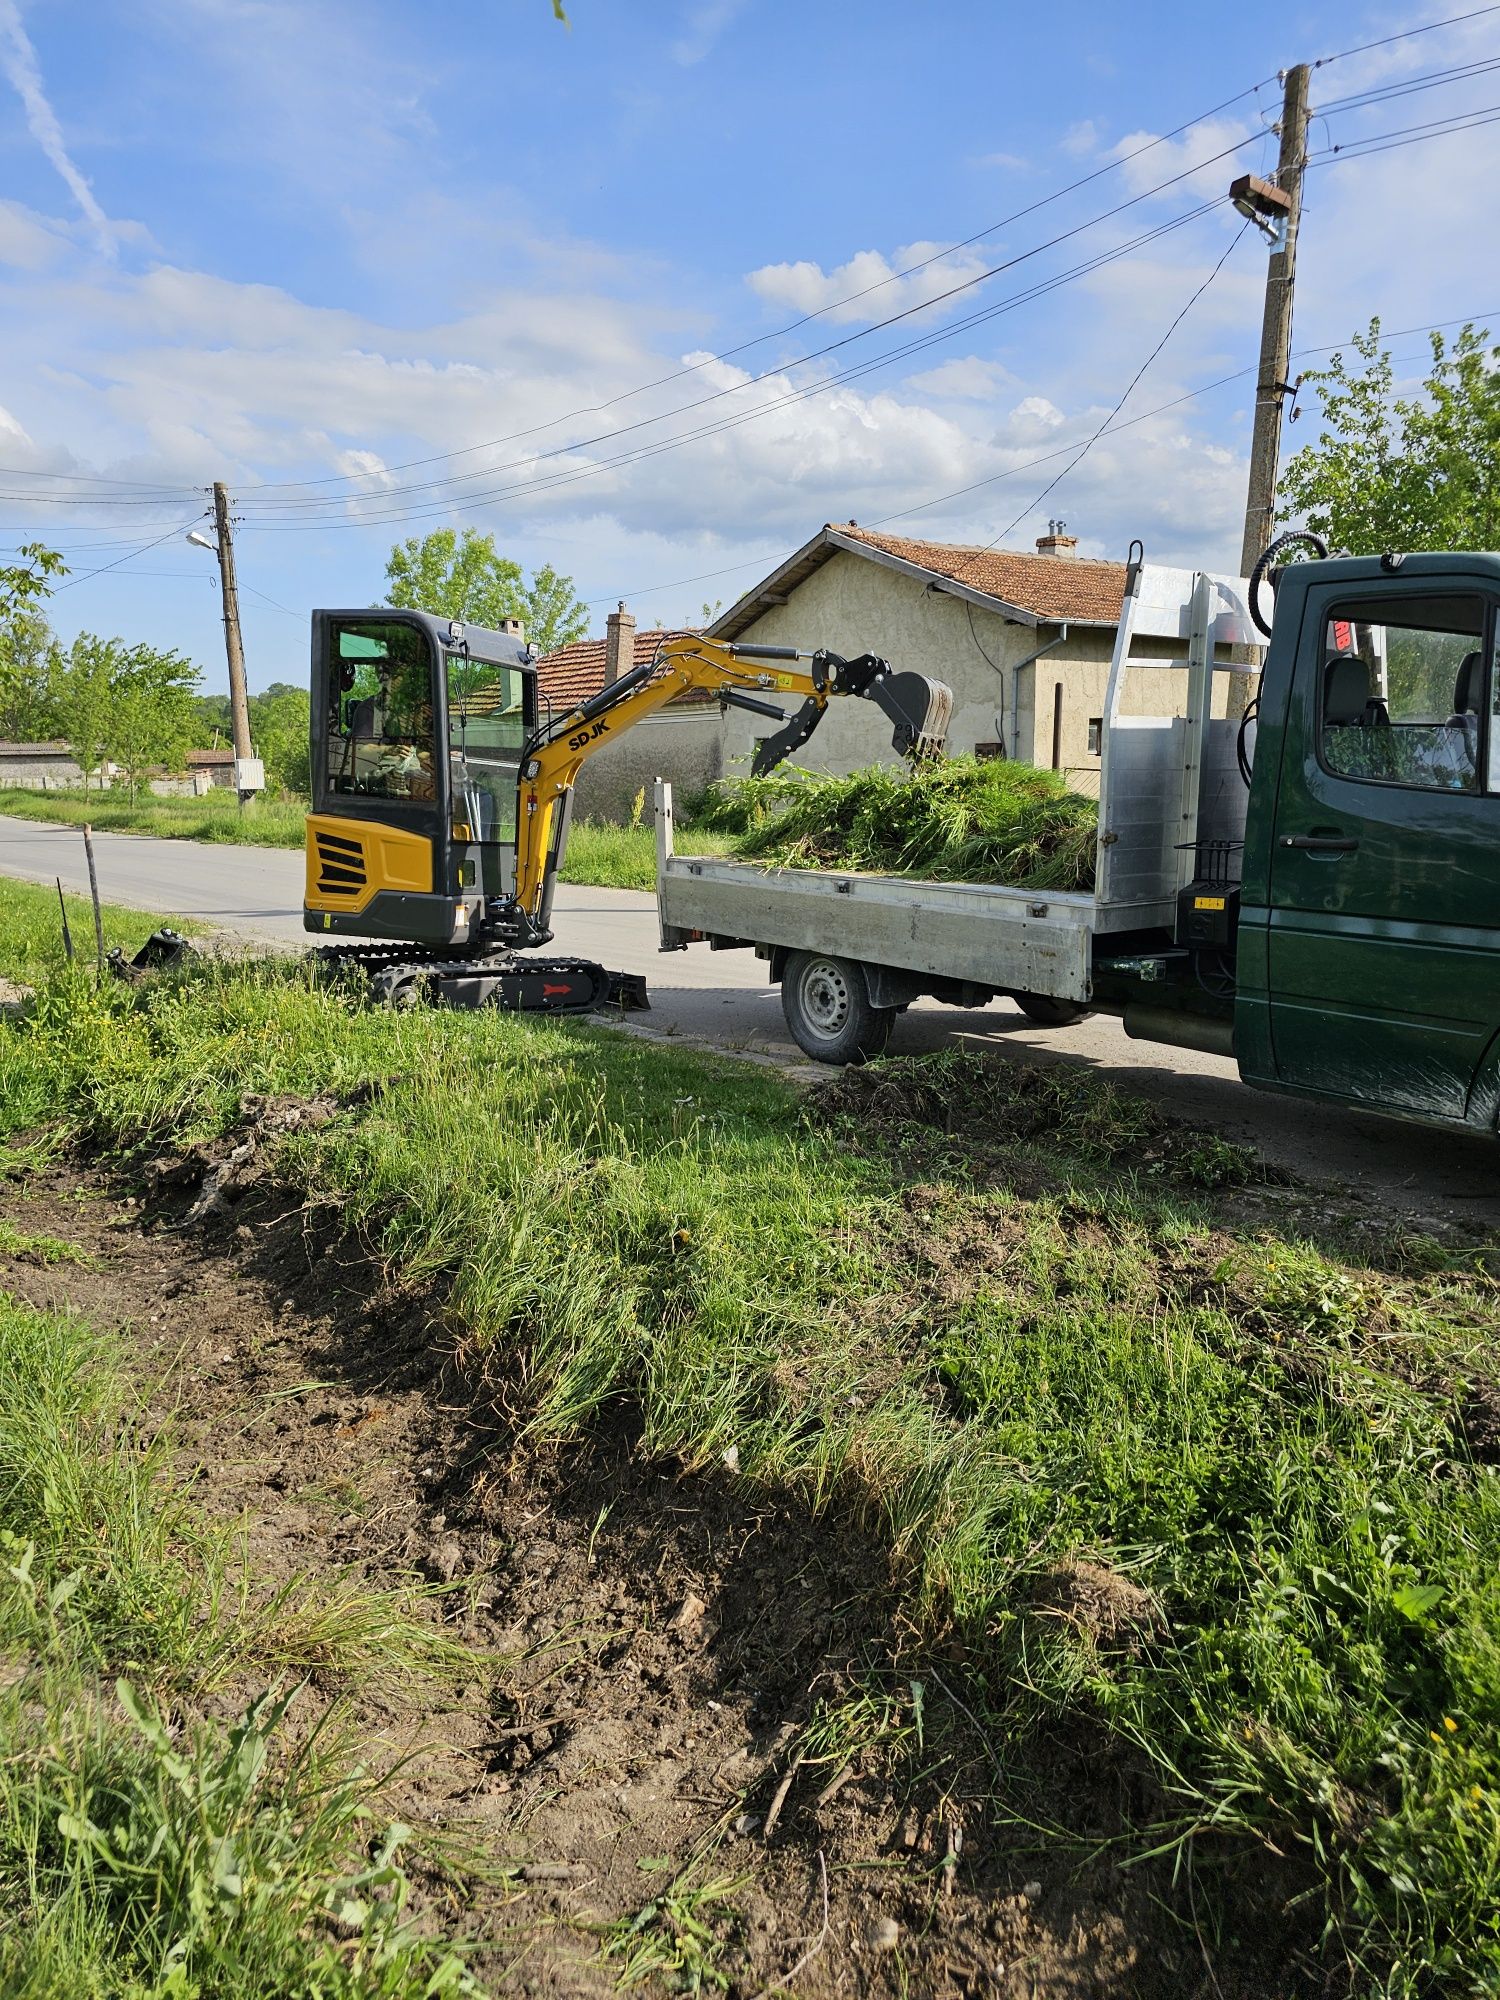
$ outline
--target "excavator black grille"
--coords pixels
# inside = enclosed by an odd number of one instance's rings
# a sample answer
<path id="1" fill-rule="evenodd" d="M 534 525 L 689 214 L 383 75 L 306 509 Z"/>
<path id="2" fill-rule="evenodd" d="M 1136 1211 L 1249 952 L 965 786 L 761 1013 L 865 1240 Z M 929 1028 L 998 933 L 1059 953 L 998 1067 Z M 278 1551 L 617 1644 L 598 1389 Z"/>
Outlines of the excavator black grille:
<path id="1" fill-rule="evenodd" d="M 365 888 L 367 879 L 363 849 L 359 841 L 343 838 L 318 831 L 314 835 L 319 866 L 318 891 L 326 895 L 355 897 Z"/>

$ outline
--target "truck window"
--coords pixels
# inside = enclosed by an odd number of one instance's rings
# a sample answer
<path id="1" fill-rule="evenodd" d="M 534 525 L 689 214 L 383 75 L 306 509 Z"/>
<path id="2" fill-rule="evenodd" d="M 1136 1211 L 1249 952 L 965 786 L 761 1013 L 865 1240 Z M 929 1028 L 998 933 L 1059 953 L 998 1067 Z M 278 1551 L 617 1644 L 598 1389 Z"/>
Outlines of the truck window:
<path id="1" fill-rule="evenodd" d="M 1500 621 L 1497 622 L 1491 644 L 1490 681 L 1490 719 L 1488 745 L 1488 777 L 1487 788 L 1490 793 L 1500 793 Z"/>
<path id="2" fill-rule="evenodd" d="M 1411 595 L 1403 599 L 1363 599 L 1333 609 L 1324 629 L 1318 755 L 1332 775 L 1373 783 L 1431 790 L 1476 792 L 1481 789 L 1481 754 L 1491 702 L 1484 644 L 1485 605 L 1479 597 Z"/>

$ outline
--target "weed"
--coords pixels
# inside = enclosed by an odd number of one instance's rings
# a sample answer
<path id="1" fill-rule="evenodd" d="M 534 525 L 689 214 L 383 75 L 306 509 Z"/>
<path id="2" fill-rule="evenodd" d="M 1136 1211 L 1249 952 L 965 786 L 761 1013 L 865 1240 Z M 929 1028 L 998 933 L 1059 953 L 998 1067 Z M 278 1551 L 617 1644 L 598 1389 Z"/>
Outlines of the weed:
<path id="1" fill-rule="evenodd" d="M 89 1268 L 97 1268 L 97 1260 L 76 1246 L 62 1239 L 43 1233 L 27 1233 L 0 1219 L 0 1255 L 22 1261 L 45 1265 L 68 1263 Z"/>
<path id="2" fill-rule="evenodd" d="M 294 1742 L 284 1727 L 295 1693 L 260 1696 L 231 1727 L 196 1723 L 178 1731 L 127 1681 L 115 1683 L 119 1717 L 66 1678 L 32 1672 L 0 1697 L 8 1751 L 0 1772 L 0 1879 L 26 1888 L 25 1902 L 0 1917 L 0 1983 L 7 1993 L 118 1991 L 173 2000 L 211 1992 L 228 2000 L 265 2000 L 295 1991 L 346 2000 L 413 2000 L 477 1992 L 456 1949 L 418 1935 L 404 1912 L 410 1886 L 400 1856 L 412 1830 L 379 1814 L 381 1783 L 358 1766 L 326 1715 Z"/>
<path id="3" fill-rule="evenodd" d="M 740 1919 L 733 1900 L 748 1880 L 748 1876 L 706 1876 L 697 1866 L 675 1876 L 670 1884 L 631 1917 L 622 1918 L 605 1932 L 601 1956 L 617 1965 L 617 1984 L 625 1990 L 654 1981 L 664 1981 L 672 1991 L 694 1994 L 728 1991 L 732 1980 L 724 1957 L 740 1932 Z M 644 1871 L 662 1866 L 661 1862 L 641 1862 Z"/>

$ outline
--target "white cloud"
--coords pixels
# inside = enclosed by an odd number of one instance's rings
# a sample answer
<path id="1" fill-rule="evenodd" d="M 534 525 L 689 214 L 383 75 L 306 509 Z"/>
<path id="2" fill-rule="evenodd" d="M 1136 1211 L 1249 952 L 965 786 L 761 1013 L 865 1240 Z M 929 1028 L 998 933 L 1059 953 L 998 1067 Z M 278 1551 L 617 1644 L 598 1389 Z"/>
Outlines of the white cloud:
<path id="1" fill-rule="evenodd" d="M 59 124 L 44 87 L 37 58 L 20 13 L 19 0 L 0 0 L 0 64 L 23 103 L 28 129 L 70 192 L 95 234 L 99 249 L 107 257 L 115 256 L 114 232 L 90 185 L 69 154 Z"/>
<path id="2" fill-rule="evenodd" d="M 985 270 L 987 261 L 971 251 L 945 254 L 941 243 L 919 242 L 898 248 L 890 261 L 878 250 L 859 251 L 843 264 L 828 270 L 809 260 L 765 266 L 748 274 L 747 282 L 762 299 L 802 314 L 825 313 L 831 324 L 876 320 L 930 301 Z M 897 274 L 918 264 L 926 267 L 898 278 Z"/>
<path id="3" fill-rule="evenodd" d="M 1205 200 L 1224 193 L 1236 173 L 1255 169 L 1259 163 L 1254 148 L 1240 143 L 1260 134 L 1270 150 L 1269 164 L 1274 165 L 1275 142 L 1256 121 L 1208 119 L 1191 126 L 1178 140 L 1162 140 L 1147 129 L 1127 133 L 1110 151 L 1112 157 L 1121 161 L 1121 175 L 1130 194 L 1140 195 L 1169 181 L 1176 183 L 1168 192 L 1175 198 L 1189 193 Z M 1231 153 L 1227 149 L 1238 146 L 1240 150 Z"/>
<path id="4" fill-rule="evenodd" d="M 705 60 L 724 33 L 744 9 L 747 0 L 701 0 L 686 10 L 680 35 L 670 46 L 671 58 L 682 67 L 693 67 Z"/>
<path id="5" fill-rule="evenodd" d="M 1064 423 L 1063 413 L 1044 395 L 1035 394 L 1023 398 L 1010 413 L 1013 423 L 1026 428 L 1052 429 Z"/>
<path id="6" fill-rule="evenodd" d="M 906 390 L 943 400 L 986 401 L 1015 380 L 1010 371 L 998 363 L 973 356 L 951 358 L 932 369 L 907 377 Z"/>
<path id="7" fill-rule="evenodd" d="M 1097 151 L 1100 143 L 1100 135 L 1095 121 L 1088 118 L 1073 122 L 1066 130 L 1060 142 L 1060 149 L 1073 158 L 1083 158 Z"/>
<path id="8" fill-rule="evenodd" d="M 1022 156 L 1006 151 L 993 151 L 976 157 L 973 164 L 979 167 L 1018 171 L 1029 171 L 1029 162 Z"/>

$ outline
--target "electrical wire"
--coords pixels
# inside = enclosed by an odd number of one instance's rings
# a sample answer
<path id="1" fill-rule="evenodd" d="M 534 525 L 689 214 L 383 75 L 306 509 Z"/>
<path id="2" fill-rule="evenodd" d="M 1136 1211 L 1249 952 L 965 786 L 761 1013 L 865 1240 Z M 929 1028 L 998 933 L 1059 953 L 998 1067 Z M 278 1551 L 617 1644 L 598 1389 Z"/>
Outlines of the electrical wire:
<path id="1" fill-rule="evenodd" d="M 1335 164 L 1337 158 L 1359 158 L 1374 153 L 1400 149 L 1402 145 L 1419 143 L 1426 139 L 1450 135 L 1489 124 L 1500 118 L 1500 104 L 1411 127 L 1335 144 L 1329 152 L 1311 156 L 1308 166 Z"/>
<path id="2" fill-rule="evenodd" d="M 1314 113 L 1319 116 L 1368 107 L 1397 98 L 1463 82 L 1500 67 L 1500 57 L 1492 57 L 1371 88 L 1340 98 L 1319 102 Z"/>
<path id="3" fill-rule="evenodd" d="M 85 581 L 119 567 L 136 556 L 147 553 L 178 534 L 185 534 L 199 520 L 206 518 L 209 511 L 205 509 L 186 523 L 175 524 L 162 535 L 139 548 L 95 569 L 76 573 L 66 582 L 58 585 L 50 594 L 55 596 Z"/>
<path id="4" fill-rule="evenodd" d="M 1124 405 L 1198 301 L 1217 279 L 1250 226 L 1248 218 L 1233 238 L 1217 262 L 1181 308 L 1144 362 L 1140 366 L 1104 421 L 1085 442 L 1077 454 L 1036 497 L 987 547 L 993 548 L 1005 539 L 1082 461 L 1119 414 Z"/>
<path id="5" fill-rule="evenodd" d="M 719 419 L 689 431 L 540 479 L 529 478 L 483 493 L 458 496 L 466 508 L 473 509 L 520 495 L 529 497 L 649 459 L 688 444 L 738 428 L 766 414 L 806 401 L 941 343 L 1126 256 L 1145 244 L 1183 227 L 1221 206 L 1217 199 L 1162 223 L 1128 242 L 954 324 L 731 417 Z M 451 512 L 456 498 L 449 493 L 428 505 L 342 518 L 246 517 L 245 526 L 268 531 L 356 529 L 374 523 L 409 521 Z M 542 461 L 531 458 L 504 469 L 529 471 Z M 347 496 L 334 504 L 346 508 L 356 496 Z"/>
<path id="6" fill-rule="evenodd" d="M 1423 24 L 1318 59 L 1310 66 L 1315 70 L 1358 54 L 1381 48 L 1428 33 L 1500 12 L 1500 4 L 1492 4 L 1454 16 Z"/>

